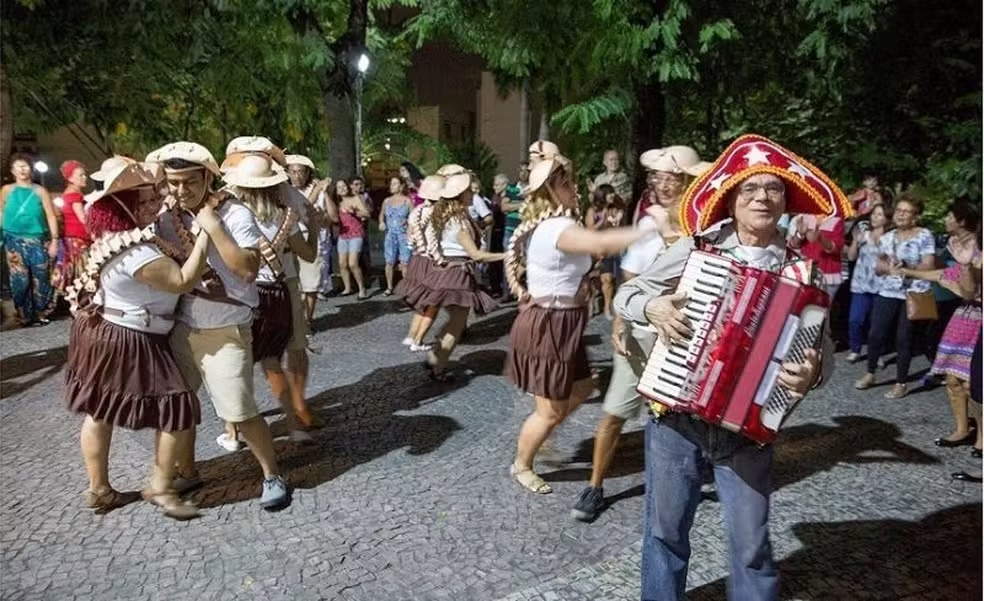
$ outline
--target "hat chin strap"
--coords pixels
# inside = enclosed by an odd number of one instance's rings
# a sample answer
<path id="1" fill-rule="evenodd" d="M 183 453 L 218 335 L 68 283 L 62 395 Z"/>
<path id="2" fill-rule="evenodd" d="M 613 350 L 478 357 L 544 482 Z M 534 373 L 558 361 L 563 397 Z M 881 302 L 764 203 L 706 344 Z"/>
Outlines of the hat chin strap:
<path id="1" fill-rule="evenodd" d="M 115 194 L 111 194 L 110 196 L 116 203 L 127 215 L 130 218 L 134 225 L 134 227 L 140 227 L 140 225 L 133 213 L 130 210 Z"/>

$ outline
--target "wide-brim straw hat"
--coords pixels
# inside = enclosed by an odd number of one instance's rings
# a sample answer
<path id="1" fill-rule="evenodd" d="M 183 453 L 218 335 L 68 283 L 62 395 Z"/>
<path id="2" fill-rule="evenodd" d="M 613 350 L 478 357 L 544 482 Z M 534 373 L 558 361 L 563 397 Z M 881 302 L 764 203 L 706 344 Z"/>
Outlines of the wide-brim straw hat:
<path id="1" fill-rule="evenodd" d="M 467 172 L 450 175 L 445 178 L 444 185 L 440 193 L 441 197 L 447 199 L 453 199 L 458 197 L 470 188 L 472 180 L 472 173 Z"/>
<path id="2" fill-rule="evenodd" d="M 469 172 L 466 168 L 460 165 L 456 164 L 446 164 L 437 169 L 436 174 L 440 176 L 446 177 Z"/>
<path id="3" fill-rule="evenodd" d="M 229 185 L 244 188 L 265 188 L 277 185 L 288 180 L 287 174 L 267 156 L 258 154 L 252 154 L 244 157 L 231 169 L 224 174 L 224 180 Z"/>
<path id="4" fill-rule="evenodd" d="M 291 155 L 286 155 L 285 164 L 288 165 L 301 165 L 306 167 L 313 171 L 317 170 L 313 162 L 309 157 L 303 155 L 293 154 Z"/>
<path id="5" fill-rule="evenodd" d="M 145 164 L 134 161 L 122 165 L 105 174 L 104 185 L 103 189 L 90 193 L 84 197 L 86 203 L 91 204 L 119 192 L 146 186 L 155 187 L 161 182 L 163 175 L 161 170 Z"/>
<path id="6" fill-rule="evenodd" d="M 769 174 L 780 178 L 785 186 L 786 214 L 811 214 L 825 217 L 836 216 L 846 219 L 854 217 L 854 208 L 841 189 L 821 170 L 783 146 L 762 136 L 750 134 L 740 137 L 727 147 L 717 160 L 688 186 L 681 197 L 679 218 L 684 235 L 689 236 L 705 230 L 713 224 L 729 216 L 728 200 L 734 189 L 751 176 L 762 174 Z"/>
<path id="7" fill-rule="evenodd" d="M 225 152 L 227 161 L 230 155 L 259 153 L 267 155 L 271 158 L 278 164 L 282 166 L 286 166 L 286 155 L 282 149 L 273 143 L 270 139 L 260 136 L 241 136 L 235 138 L 228 143 Z"/>
<path id="8" fill-rule="evenodd" d="M 203 146 L 194 142 L 181 141 L 168 144 L 148 154 L 146 161 L 163 163 L 176 159 L 200 165 L 216 176 L 221 176 L 218 164 L 209 150 Z"/>
<path id="9" fill-rule="evenodd" d="M 106 159 L 101 164 L 100 169 L 88 175 L 90 179 L 101 182 L 105 182 L 109 177 L 115 174 L 125 166 L 138 163 L 135 159 L 120 155 L 116 155 Z"/>
<path id="10" fill-rule="evenodd" d="M 417 191 L 417 195 L 425 200 L 436 201 L 440 200 L 442 191 L 444 189 L 446 177 L 439 175 L 431 175 L 424 178 L 421 182 Z"/>
<path id="11" fill-rule="evenodd" d="M 573 172 L 572 163 L 568 158 L 558 154 L 550 158 L 542 160 L 531 169 L 528 182 L 527 193 L 532 194 L 541 188 L 555 171 L 562 168 L 569 172 Z"/>
<path id="12" fill-rule="evenodd" d="M 697 177 L 712 165 L 710 163 L 702 161 L 695 150 L 687 146 L 670 146 L 665 148 L 648 150 L 640 155 L 639 163 L 648 171 L 657 171 L 676 174 L 683 174 Z"/>
<path id="13" fill-rule="evenodd" d="M 538 140 L 531 145 L 528 151 L 531 162 L 535 163 L 552 158 L 557 156 L 561 156 L 559 147 L 555 143 L 544 140 Z"/>

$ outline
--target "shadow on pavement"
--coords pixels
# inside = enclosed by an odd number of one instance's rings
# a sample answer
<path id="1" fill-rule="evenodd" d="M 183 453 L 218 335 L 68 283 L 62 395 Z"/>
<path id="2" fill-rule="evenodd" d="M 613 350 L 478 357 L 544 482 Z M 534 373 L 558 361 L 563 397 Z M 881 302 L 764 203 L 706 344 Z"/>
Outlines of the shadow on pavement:
<path id="1" fill-rule="evenodd" d="M 15 396 L 48 378 L 60 372 L 67 360 L 67 345 L 56 348 L 16 355 L 0 360 L 0 399 Z M 26 376 L 30 376 L 20 381 L 15 381 Z"/>
<path id="2" fill-rule="evenodd" d="M 504 336 L 508 335 L 517 313 L 515 308 L 506 307 L 499 309 L 489 316 L 484 317 L 469 324 L 461 340 L 461 344 L 474 345 L 483 345 L 495 343 Z"/>
<path id="3" fill-rule="evenodd" d="M 362 301 L 355 300 L 357 296 L 353 295 L 344 299 L 339 303 L 332 306 L 338 309 L 337 313 L 324 314 L 312 320 L 310 328 L 313 333 L 331 329 L 348 328 L 363 324 L 383 315 L 410 310 L 402 300 L 376 300 L 370 299 Z"/>
<path id="4" fill-rule="evenodd" d="M 325 391 L 308 401 L 310 407 L 322 415 L 329 425 L 311 433 L 314 442 L 304 444 L 276 442 L 280 469 L 294 488 L 313 488 L 337 477 L 354 467 L 402 449 L 409 455 L 424 455 L 437 449 L 461 427 L 453 418 L 437 415 L 400 415 L 418 409 L 445 396 L 452 391 L 466 386 L 472 377 L 489 373 L 500 373 L 504 351 L 485 350 L 463 356 L 459 362 L 468 369 L 454 368 L 455 380 L 449 383 L 432 382 L 420 362 L 376 369 L 357 382 Z M 194 497 L 200 507 L 206 508 L 257 498 L 260 493 L 260 473 L 255 461 L 246 450 L 198 462 L 199 473 L 207 485 Z"/>
<path id="5" fill-rule="evenodd" d="M 979 535 L 982 527 L 982 506 L 977 503 L 955 506 L 929 515 L 918 521 L 882 520 L 839 522 L 810 522 L 793 525 L 793 533 L 805 546 L 780 563 L 781 598 L 811 601 L 823 599 L 931 599 L 935 600 L 980 599 L 982 595 L 981 571 L 982 553 Z M 726 580 L 722 579 L 699 587 L 687 593 L 692 601 L 715 601 L 726 598 Z"/>
<path id="6" fill-rule="evenodd" d="M 776 446 L 774 474 L 776 490 L 805 479 L 815 473 L 828 470 L 840 463 L 893 463 L 926 464 L 940 463 L 937 458 L 898 440 L 902 433 L 894 424 L 863 416 L 838 416 L 833 419 L 837 426 L 829 426 L 811 423 L 784 428 Z M 644 431 L 625 432 L 620 439 L 607 478 L 616 478 L 643 472 L 645 468 L 644 459 L 645 446 Z M 594 438 L 581 440 L 568 463 L 586 464 L 586 467 L 573 467 L 540 474 L 548 482 L 587 482 L 590 478 Z M 644 493 L 641 486 L 636 494 L 621 493 L 605 499 L 609 506 L 620 500 Z"/>

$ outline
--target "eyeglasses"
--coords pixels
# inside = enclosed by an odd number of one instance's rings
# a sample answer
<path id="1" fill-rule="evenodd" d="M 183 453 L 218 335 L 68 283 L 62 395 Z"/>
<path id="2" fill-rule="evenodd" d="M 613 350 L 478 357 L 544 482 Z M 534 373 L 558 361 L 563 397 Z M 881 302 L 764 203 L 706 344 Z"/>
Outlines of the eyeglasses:
<path id="1" fill-rule="evenodd" d="M 759 190 L 764 190 L 766 194 L 769 198 L 774 199 L 781 197 L 784 193 L 784 184 L 777 182 L 771 182 L 766 184 L 762 184 L 746 183 L 739 187 L 739 193 L 745 198 L 752 198 L 757 194 Z"/>

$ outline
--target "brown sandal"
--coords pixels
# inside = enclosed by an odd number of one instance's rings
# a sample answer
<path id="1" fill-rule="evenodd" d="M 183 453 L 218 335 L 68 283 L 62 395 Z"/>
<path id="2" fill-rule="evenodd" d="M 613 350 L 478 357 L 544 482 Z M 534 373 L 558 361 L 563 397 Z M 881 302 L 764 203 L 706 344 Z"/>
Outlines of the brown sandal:
<path id="1" fill-rule="evenodd" d="M 141 493 L 142 498 L 146 501 L 163 509 L 166 516 L 176 520 L 189 520 L 200 516 L 197 506 L 190 502 L 182 501 L 176 492 L 170 489 L 158 492 L 153 491 L 150 487 L 144 489 Z"/>
<path id="2" fill-rule="evenodd" d="M 105 513 L 137 501 L 141 496 L 135 492 L 120 492 L 110 488 L 107 492 L 99 494 L 92 491 L 85 491 L 84 496 L 86 506 L 93 509 L 99 514 Z"/>

